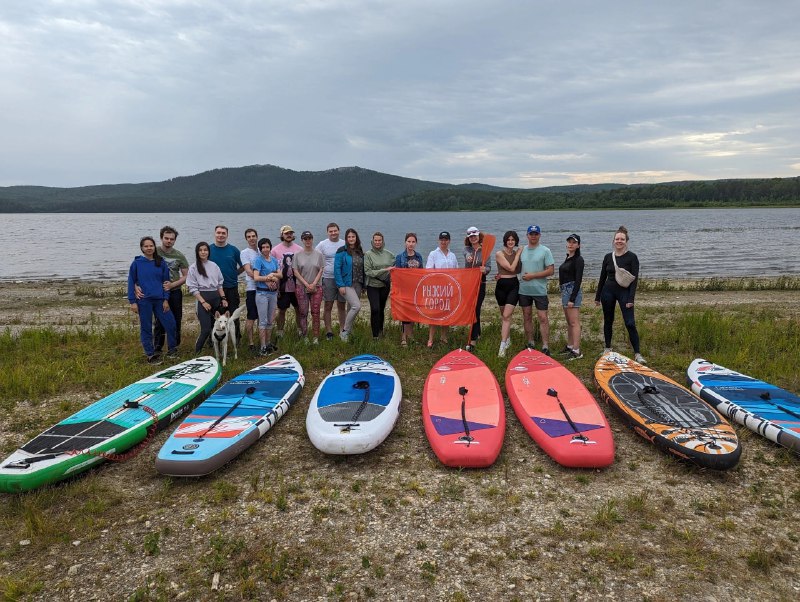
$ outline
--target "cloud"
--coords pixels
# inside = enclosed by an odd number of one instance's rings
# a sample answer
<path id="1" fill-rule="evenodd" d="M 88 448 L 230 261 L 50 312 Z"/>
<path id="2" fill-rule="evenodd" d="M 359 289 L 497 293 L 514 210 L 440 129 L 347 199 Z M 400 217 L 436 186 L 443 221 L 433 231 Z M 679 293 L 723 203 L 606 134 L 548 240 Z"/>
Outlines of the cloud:
<path id="1" fill-rule="evenodd" d="M 276 1 L 105 0 L 41 1 L 0 5 L 0 123 L 5 141 L 0 150 L 0 184 L 80 185 L 107 182 L 160 180 L 216 167 L 269 163 L 306 171 L 351 164 L 405 176 L 449 182 L 478 181 L 524 186 L 613 178 L 692 177 L 703 178 L 793 175 L 800 150 L 796 101 L 800 87 L 800 51 L 795 31 L 800 5 L 792 0 L 772 2 L 769 9 L 746 0 L 718 4 L 672 3 L 501 1 L 491 4 L 476 0 L 408 1 Z"/>

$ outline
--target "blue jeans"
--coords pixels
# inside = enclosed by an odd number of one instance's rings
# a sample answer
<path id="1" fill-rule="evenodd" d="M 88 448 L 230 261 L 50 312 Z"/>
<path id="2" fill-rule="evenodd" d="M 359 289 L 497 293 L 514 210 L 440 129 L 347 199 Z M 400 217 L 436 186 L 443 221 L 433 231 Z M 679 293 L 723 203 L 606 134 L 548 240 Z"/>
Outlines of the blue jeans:
<path id="1" fill-rule="evenodd" d="M 141 299 L 137 301 L 140 326 L 140 339 L 145 353 L 148 357 L 154 355 L 153 336 L 152 325 L 154 316 L 159 321 L 166 332 L 168 348 L 171 351 L 177 348 L 176 337 L 176 323 L 172 312 L 165 312 L 163 309 L 163 300 L 159 299 Z"/>
<path id="2" fill-rule="evenodd" d="M 628 289 L 623 288 L 614 283 L 611 284 L 607 283 L 603 288 L 601 292 L 601 302 L 604 318 L 604 323 L 603 327 L 604 331 L 605 347 L 611 347 L 612 333 L 612 329 L 615 316 L 615 307 L 618 302 L 620 307 L 624 323 L 626 327 L 634 353 L 640 353 L 640 342 L 638 332 L 636 327 L 633 307 L 629 308 L 625 307 L 629 300 L 629 293 Z"/>

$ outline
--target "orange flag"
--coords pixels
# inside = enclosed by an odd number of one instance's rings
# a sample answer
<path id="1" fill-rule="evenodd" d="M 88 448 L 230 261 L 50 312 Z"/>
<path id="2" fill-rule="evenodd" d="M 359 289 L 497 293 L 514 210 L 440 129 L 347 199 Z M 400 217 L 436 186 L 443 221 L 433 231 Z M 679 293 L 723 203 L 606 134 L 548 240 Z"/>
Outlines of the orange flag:
<path id="1" fill-rule="evenodd" d="M 476 269 L 424 269 L 410 268 L 391 270 L 391 289 L 390 293 L 392 316 L 395 320 L 442 326 L 463 325 L 472 325 L 475 320 L 475 311 L 481 278 L 481 271 Z"/>

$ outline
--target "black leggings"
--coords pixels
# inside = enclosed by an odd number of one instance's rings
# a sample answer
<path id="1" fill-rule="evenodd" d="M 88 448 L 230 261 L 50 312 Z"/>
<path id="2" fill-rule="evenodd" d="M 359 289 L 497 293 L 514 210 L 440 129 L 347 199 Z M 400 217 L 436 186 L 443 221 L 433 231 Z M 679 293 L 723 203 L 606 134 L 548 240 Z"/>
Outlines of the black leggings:
<path id="1" fill-rule="evenodd" d="M 605 347 L 611 347 L 612 333 L 612 329 L 615 316 L 615 306 L 619 304 L 624 322 L 627 329 L 631 344 L 635 353 L 640 353 L 640 340 L 635 322 L 634 311 L 634 307 L 628 308 L 624 305 L 629 302 L 629 293 L 628 289 L 622 288 L 615 283 L 611 284 L 606 283 L 601 292 L 601 301 L 604 318 L 604 333 Z"/>
<path id="2" fill-rule="evenodd" d="M 200 333 L 195 346 L 195 353 L 200 353 L 211 335 L 213 328 L 215 319 L 214 314 L 220 307 L 221 299 L 217 291 L 201 291 L 201 296 L 211 307 L 210 311 L 206 311 L 198 301 L 196 304 L 196 311 L 200 327 Z"/>
<path id="3" fill-rule="evenodd" d="M 366 286 L 367 297 L 370 305 L 370 320 L 373 337 L 378 337 L 383 330 L 385 317 L 385 308 L 390 292 L 390 286 L 378 287 Z"/>
<path id="4" fill-rule="evenodd" d="M 476 320 L 471 329 L 470 338 L 471 341 L 475 341 L 481 334 L 481 329 L 480 320 L 482 304 L 484 300 L 486 292 L 486 282 L 482 281 L 480 285 L 478 297 L 475 312 Z"/>

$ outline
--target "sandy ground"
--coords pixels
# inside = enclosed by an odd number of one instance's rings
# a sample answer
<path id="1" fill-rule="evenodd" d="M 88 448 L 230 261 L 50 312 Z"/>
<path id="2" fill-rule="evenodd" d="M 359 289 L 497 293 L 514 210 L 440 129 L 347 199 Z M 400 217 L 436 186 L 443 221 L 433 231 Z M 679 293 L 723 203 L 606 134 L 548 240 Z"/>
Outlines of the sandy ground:
<path id="1" fill-rule="evenodd" d="M 183 481 L 161 478 L 153 468 L 154 456 L 168 434 L 162 432 L 148 450 L 127 463 L 107 465 L 75 481 L 50 488 L 47 493 L 8 497 L 2 501 L 35 509 L 12 513 L 20 522 L 4 521 L 0 535 L 0 586 L 39 584 L 31 592 L 7 599 L 70 600 L 535 600 L 795 600 L 800 598 L 800 463 L 790 454 L 739 428 L 745 451 L 738 467 L 721 475 L 685 466 L 652 449 L 607 410 L 617 446 L 615 464 L 603 471 L 565 470 L 538 449 L 511 415 L 501 458 L 490 470 L 455 471 L 439 466 L 422 433 L 419 400 L 424 375 L 404 375 L 405 403 L 393 435 L 375 451 L 362 457 L 324 457 L 308 444 L 303 407 L 293 409 L 265 438 L 233 463 L 204 479 Z M 0 327 L 15 331 L 30 325 L 77 327 L 129 319 L 121 283 L 0 283 Z M 782 314 L 798 317 L 800 292 L 656 292 L 639 295 L 638 304 L 653 307 L 699 304 L 721 307 L 756 303 L 780 308 Z M 66 536 L 43 543 L 36 533 L 66 515 L 75 523 Z M 0 416 L 2 437 L 17 437 L 28 427 L 13 416 Z M 30 410 L 42 413 L 54 412 L 65 400 L 44 400 Z"/>

